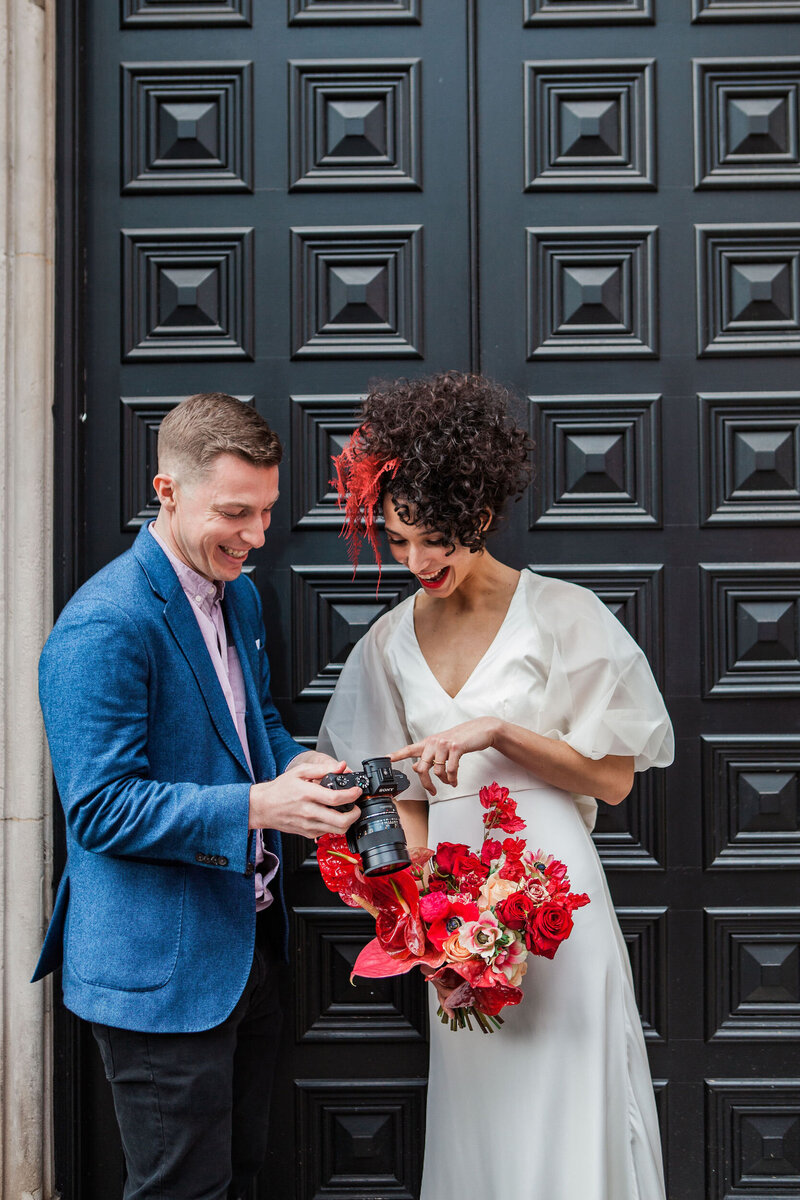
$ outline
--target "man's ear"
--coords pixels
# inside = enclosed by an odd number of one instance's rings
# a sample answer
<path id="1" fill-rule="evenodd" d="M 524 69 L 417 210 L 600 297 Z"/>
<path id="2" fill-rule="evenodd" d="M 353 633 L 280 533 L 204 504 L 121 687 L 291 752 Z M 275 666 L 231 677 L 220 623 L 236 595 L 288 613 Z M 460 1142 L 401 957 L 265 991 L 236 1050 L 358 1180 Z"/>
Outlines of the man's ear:
<path id="1" fill-rule="evenodd" d="M 153 486 L 162 508 L 168 511 L 174 510 L 176 502 L 177 483 L 173 475 L 165 473 L 158 473 L 153 480 Z"/>

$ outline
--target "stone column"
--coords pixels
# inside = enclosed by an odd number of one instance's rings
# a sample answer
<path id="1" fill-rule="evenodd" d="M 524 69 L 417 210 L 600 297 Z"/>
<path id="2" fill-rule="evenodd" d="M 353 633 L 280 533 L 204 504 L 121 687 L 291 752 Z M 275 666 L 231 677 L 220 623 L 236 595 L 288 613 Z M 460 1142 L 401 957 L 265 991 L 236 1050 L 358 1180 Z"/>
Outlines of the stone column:
<path id="1" fill-rule="evenodd" d="M 0 0 L 0 333 L 0 620 L 3 634 L 0 649 L 0 858 L 2 873 L 0 892 L 0 1194 L 7 1200 L 48 1200 L 52 1195 L 50 989 L 29 983 L 50 905 L 51 827 L 50 773 L 37 697 L 37 658 L 52 621 L 52 481 L 54 168 L 55 0 Z"/>

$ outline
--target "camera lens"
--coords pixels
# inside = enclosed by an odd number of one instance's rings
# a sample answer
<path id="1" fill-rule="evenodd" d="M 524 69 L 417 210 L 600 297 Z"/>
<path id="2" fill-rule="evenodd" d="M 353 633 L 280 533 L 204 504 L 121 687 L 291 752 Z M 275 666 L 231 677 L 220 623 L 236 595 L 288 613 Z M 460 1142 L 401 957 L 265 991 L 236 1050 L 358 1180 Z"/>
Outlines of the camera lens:
<path id="1" fill-rule="evenodd" d="M 394 873 L 410 865 L 405 838 L 396 807 L 389 797 L 365 797 L 361 804 L 361 815 L 347 833 L 347 839 L 351 849 L 361 855 L 364 874 L 368 876 Z"/>

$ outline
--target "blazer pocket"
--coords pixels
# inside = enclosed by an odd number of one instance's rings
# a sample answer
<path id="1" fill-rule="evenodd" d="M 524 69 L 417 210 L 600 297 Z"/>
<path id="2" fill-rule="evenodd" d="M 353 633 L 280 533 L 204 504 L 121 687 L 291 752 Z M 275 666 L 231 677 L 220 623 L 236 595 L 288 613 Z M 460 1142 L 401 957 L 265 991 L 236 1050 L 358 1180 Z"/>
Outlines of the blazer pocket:
<path id="1" fill-rule="evenodd" d="M 185 901 L 186 867 L 145 863 L 96 855 L 90 869 L 71 876 L 71 893 L 66 933 L 66 955 L 69 969 L 86 984 L 128 991 L 147 991 L 165 987 L 174 972 L 180 945 Z"/>

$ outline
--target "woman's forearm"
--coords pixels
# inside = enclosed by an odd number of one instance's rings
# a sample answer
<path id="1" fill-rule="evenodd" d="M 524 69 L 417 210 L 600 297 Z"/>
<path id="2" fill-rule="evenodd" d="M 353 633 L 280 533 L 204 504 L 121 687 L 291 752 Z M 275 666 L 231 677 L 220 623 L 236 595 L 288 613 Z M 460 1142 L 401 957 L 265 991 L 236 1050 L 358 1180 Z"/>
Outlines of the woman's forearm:
<path id="1" fill-rule="evenodd" d="M 546 737 L 509 722 L 498 719 L 492 742 L 495 749 L 551 785 L 576 794 L 593 796 L 612 805 L 619 804 L 630 792 L 633 781 L 633 757 L 609 755 L 597 760 L 586 758 L 565 742 Z"/>
<path id="2" fill-rule="evenodd" d="M 405 835 L 408 848 L 425 848 L 428 844 L 428 805 L 426 801 L 398 800 L 396 804 Z"/>

